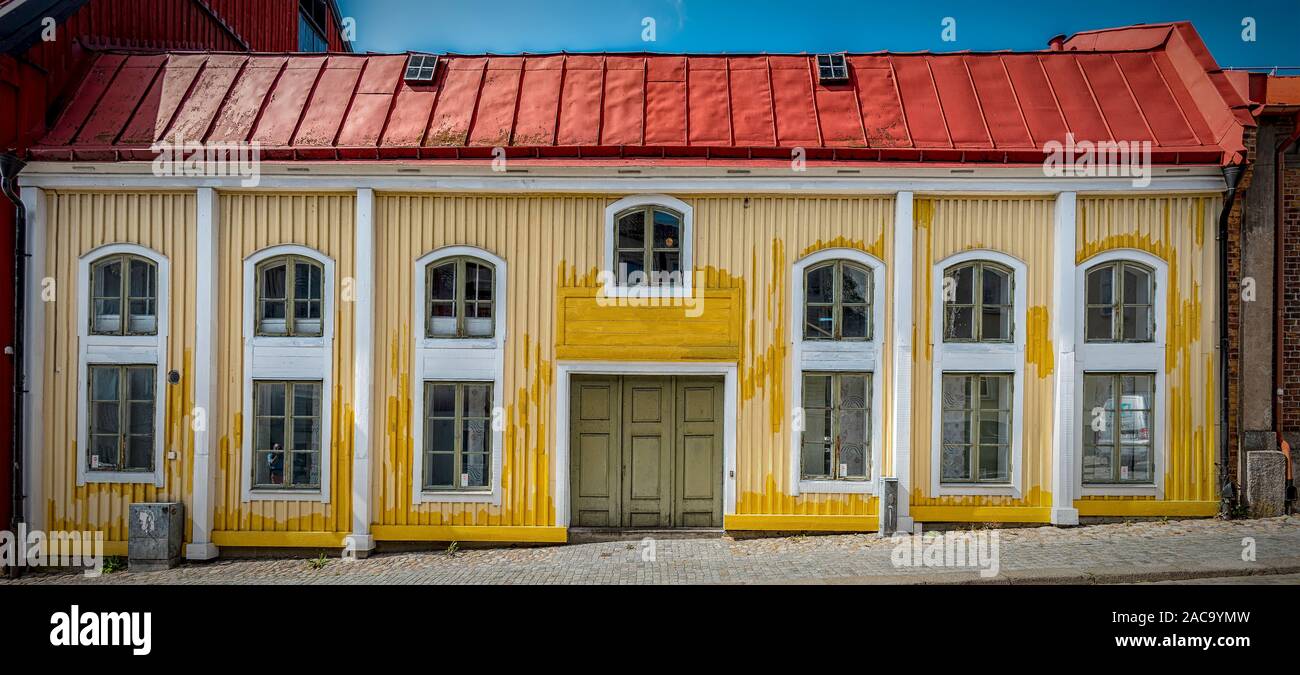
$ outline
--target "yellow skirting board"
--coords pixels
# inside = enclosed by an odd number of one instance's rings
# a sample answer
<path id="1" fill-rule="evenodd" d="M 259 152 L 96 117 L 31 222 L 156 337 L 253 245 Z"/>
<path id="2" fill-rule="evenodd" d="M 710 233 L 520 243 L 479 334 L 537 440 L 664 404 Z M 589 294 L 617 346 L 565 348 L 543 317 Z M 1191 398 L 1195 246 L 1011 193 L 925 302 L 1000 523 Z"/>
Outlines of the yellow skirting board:
<path id="1" fill-rule="evenodd" d="M 733 514 L 724 516 L 724 526 L 725 530 L 744 531 L 841 531 L 848 532 L 877 531 L 879 527 L 879 518 L 876 514 L 856 515 L 813 515 Z"/>
<path id="2" fill-rule="evenodd" d="M 490 542 L 547 543 L 565 543 L 567 539 L 567 529 L 563 527 L 537 526 L 437 526 L 399 525 L 373 525 L 372 534 L 376 541 L 445 541 Z"/>

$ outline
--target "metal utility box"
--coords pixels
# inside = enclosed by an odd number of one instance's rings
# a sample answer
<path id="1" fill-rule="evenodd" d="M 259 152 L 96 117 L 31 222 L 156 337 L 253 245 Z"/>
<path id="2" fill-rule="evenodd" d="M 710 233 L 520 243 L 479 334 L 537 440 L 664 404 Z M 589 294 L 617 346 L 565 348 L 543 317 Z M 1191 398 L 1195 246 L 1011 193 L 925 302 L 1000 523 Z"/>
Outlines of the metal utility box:
<path id="1" fill-rule="evenodd" d="M 135 571 L 153 571 L 172 568 L 178 564 L 182 550 L 184 517 L 184 505 L 178 502 L 165 503 L 143 503 L 131 504 L 129 514 L 128 557 L 129 568 Z"/>

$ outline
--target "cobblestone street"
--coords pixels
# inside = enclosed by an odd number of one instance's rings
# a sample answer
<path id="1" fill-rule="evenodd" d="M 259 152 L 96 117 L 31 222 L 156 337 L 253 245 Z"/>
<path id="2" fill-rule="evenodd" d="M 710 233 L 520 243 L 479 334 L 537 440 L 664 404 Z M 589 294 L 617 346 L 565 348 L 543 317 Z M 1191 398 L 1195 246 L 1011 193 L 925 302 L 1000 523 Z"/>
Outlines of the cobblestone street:
<path id="1" fill-rule="evenodd" d="M 346 561 L 334 558 L 317 570 L 308 554 L 293 558 L 226 559 L 153 573 L 118 572 L 91 579 L 70 571 L 37 571 L 12 584 L 620 584 L 839 583 L 1116 583 L 1209 578 L 1243 583 L 1242 575 L 1274 575 L 1257 581 L 1273 583 L 1300 582 L 1300 516 L 1260 520 L 1231 521 L 1199 520 L 1113 524 L 1068 528 L 978 529 L 982 533 L 997 534 L 998 575 L 982 578 L 976 567 L 895 566 L 895 542 L 870 534 L 741 539 L 660 539 L 653 542 L 627 541 L 526 548 L 464 549 L 450 556 L 444 551 L 376 554 L 364 560 Z M 1255 561 L 1243 561 L 1243 551 L 1253 539 Z"/>

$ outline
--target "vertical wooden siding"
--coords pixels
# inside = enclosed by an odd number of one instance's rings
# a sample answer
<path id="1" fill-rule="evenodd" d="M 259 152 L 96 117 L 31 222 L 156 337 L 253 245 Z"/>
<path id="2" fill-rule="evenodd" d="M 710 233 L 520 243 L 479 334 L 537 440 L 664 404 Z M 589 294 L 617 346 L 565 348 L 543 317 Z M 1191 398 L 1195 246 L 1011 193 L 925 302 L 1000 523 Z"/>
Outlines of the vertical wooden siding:
<path id="1" fill-rule="evenodd" d="M 1053 271 L 1054 199 L 1038 197 L 952 198 L 917 199 L 915 210 L 915 235 L 913 281 L 914 331 L 914 362 L 912 404 L 912 504 L 920 506 L 1013 506 L 1050 507 L 1053 406 L 1054 345 L 1051 340 L 1050 315 Z M 1013 320 L 1026 328 L 1024 391 L 1013 392 L 1023 401 L 1022 499 L 1000 496 L 939 496 L 931 495 L 933 351 L 936 339 L 930 317 L 941 290 L 933 288 L 933 265 L 954 254 L 979 249 L 997 251 L 1021 260 L 1027 267 L 1026 309 Z"/>
<path id="2" fill-rule="evenodd" d="M 1165 499 L 1173 501 L 1216 501 L 1216 337 L 1216 274 L 1215 219 L 1221 208 L 1221 198 L 1216 195 L 1135 197 L 1080 197 L 1077 208 L 1077 262 L 1082 264 L 1099 253 L 1116 249 L 1137 249 L 1158 257 L 1168 263 L 1167 313 L 1157 319 L 1166 321 L 1166 429 Z M 1082 501 L 1122 500 L 1134 498 L 1094 497 Z"/>
<path id="3" fill-rule="evenodd" d="M 47 195 L 48 218 L 45 269 L 53 284 L 54 299 L 45 308 L 43 377 L 45 382 L 42 419 L 44 443 L 43 489 L 48 530 L 102 530 L 108 542 L 126 542 L 129 505 L 134 502 L 179 501 L 186 503 L 188 537 L 193 441 L 188 415 L 193 406 L 193 371 L 196 232 L 196 202 L 193 193 L 115 193 L 49 191 Z M 180 371 L 182 380 L 160 392 L 158 404 L 165 406 L 164 447 L 163 488 L 148 484 L 95 484 L 77 487 L 76 461 L 84 461 L 82 449 L 77 447 L 77 406 L 84 393 L 78 389 L 78 259 L 100 246 L 131 242 L 164 254 L 170 262 L 169 335 L 165 359 L 158 368 Z M 177 459 L 167 458 L 174 451 Z"/>
<path id="4" fill-rule="evenodd" d="M 352 469 L 354 309 L 344 288 L 351 289 L 355 258 L 355 197 L 351 194 L 262 194 L 224 193 L 219 196 L 220 236 L 217 269 L 220 284 L 217 316 L 222 317 L 213 345 L 220 355 L 216 374 L 221 384 L 212 420 L 219 435 L 219 458 L 215 466 L 214 530 L 254 532 L 343 532 L 351 530 L 350 514 Z M 244 260 L 259 250 L 282 244 L 298 244 L 318 250 L 335 261 L 333 391 L 325 393 L 327 404 L 333 407 L 330 447 L 331 502 L 269 500 L 242 502 L 243 466 L 242 460 L 244 356 L 243 313 L 244 291 Z"/>
<path id="5" fill-rule="evenodd" d="M 556 288 L 594 288 L 603 250 L 604 207 L 615 200 L 601 196 L 380 195 L 376 205 L 376 342 L 375 447 L 372 493 L 376 523 L 387 525 L 554 525 L 553 479 Z M 739 389 L 737 488 L 739 513 L 868 515 L 874 511 L 874 502 L 857 495 L 789 496 L 789 386 L 797 386 L 789 361 L 789 268 L 794 261 L 821 248 L 850 247 L 890 260 L 893 198 L 718 196 L 685 198 L 694 208 L 695 267 L 708 289 L 739 289 L 743 312 Z M 412 334 L 421 324 L 411 319 L 413 262 L 427 252 L 450 245 L 478 246 L 504 258 L 508 268 L 502 504 L 411 504 L 412 412 L 411 408 Z M 612 347 L 600 360 L 627 360 Z M 876 419 L 888 419 L 888 397 Z M 883 389 L 889 391 L 886 357 Z M 890 317 L 881 329 L 890 335 Z"/>

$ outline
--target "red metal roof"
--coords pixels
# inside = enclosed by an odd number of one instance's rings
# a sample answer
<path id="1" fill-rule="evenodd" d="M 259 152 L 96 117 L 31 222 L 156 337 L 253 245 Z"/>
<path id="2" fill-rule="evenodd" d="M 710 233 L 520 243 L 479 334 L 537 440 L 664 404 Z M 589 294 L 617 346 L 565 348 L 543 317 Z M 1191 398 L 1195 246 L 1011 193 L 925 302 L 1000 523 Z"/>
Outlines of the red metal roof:
<path id="1" fill-rule="evenodd" d="M 103 52 L 59 120 L 32 155 L 39 160 L 128 160 L 151 159 L 150 145 L 157 140 L 258 141 L 266 159 L 450 159 L 491 157 L 495 146 L 518 158 L 632 158 L 789 159 L 792 147 L 805 148 L 808 159 L 1021 163 L 1041 162 L 1044 144 L 1072 133 L 1078 141 L 1151 141 L 1157 163 L 1232 163 L 1242 154 L 1241 127 L 1253 124 L 1245 101 L 1214 63 L 1189 24 L 1166 24 L 1078 34 L 1056 49 L 1025 53 L 849 54 L 850 81 L 842 85 L 819 85 L 812 55 L 731 55 L 587 54 L 443 56 L 432 84 L 404 82 L 405 55 L 335 55 L 190 53 L 147 54 Z"/>

